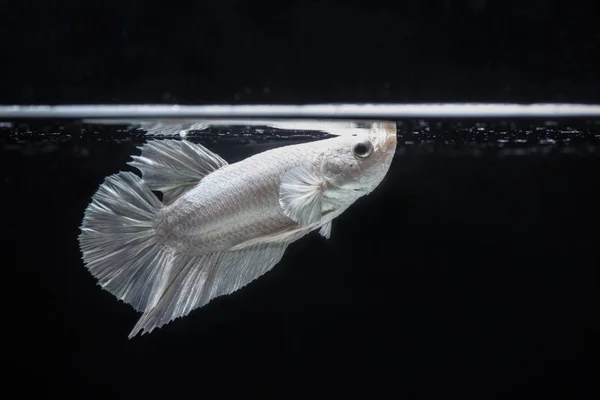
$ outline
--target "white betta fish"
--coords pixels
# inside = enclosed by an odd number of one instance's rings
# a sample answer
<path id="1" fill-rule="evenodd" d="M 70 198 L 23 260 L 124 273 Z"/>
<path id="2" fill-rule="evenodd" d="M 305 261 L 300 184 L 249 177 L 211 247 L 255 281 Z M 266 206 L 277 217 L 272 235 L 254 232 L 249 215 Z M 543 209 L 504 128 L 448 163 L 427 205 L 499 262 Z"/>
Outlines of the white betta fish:
<path id="1" fill-rule="evenodd" d="M 143 314 L 130 334 L 130 338 L 142 331 L 147 333 L 206 304 L 213 298 L 234 292 L 268 271 L 281 259 L 288 245 L 314 230 L 329 239 L 332 221 L 358 199 L 374 190 L 384 178 L 391 164 L 396 148 L 396 124 L 389 122 L 375 122 L 370 129 L 323 140 L 272 149 L 232 164 L 200 145 L 183 140 L 152 140 L 141 146 L 142 153 L 129 164 L 141 170 L 142 178 L 130 172 L 122 172 L 108 177 L 93 196 L 84 216 L 79 241 L 85 265 L 102 287 Z M 163 192 L 162 203 L 152 191 Z"/>

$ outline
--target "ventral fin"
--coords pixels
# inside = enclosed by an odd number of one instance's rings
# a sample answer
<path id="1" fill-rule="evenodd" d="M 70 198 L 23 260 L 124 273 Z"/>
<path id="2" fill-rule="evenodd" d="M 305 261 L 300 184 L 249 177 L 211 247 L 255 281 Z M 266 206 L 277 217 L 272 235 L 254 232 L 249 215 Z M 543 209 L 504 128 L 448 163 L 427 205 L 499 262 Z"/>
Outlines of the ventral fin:
<path id="1" fill-rule="evenodd" d="M 228 164 L 224 159 L 199 144 L 194 144 L 184 140 L 152 140 L 139 147 L 142 151 L 141 156 L 133 156 L 133 161 L 127 163 L 140 170 L 144 181 L 151 190 L 163 192 L 163 202 L 166 206 L 194 186 L 206 175 Z"/>
<path id="2" fill-rule="evenodd" d="M 319 229 L 319 234 L 320 234 L 327 239 L 329 239 L 331 234 L 332 223 L 330 220 L 329 222 L 322 226 L 320 230 Z"/>
<path id="3" fill-rule="evenodd" d="M 274 243 L 272 244 L 259 244 L 237 251 L 217 252 L 200 256 L 176 256 L 173 261 L 173 265 L 170 282 L 157 304 L 142 315 L 130 334 L 130 338 L 136 336 L 139 332 L 147 333 L 168 323 L 173 320 L 188 314 L 195 309 L 201 307 L 216 297 L 232 293 L 269 271 L 282 257 L 288 244 Z"/>
<path id="4" fill-rule="evenodd" d="M 289 171 L 282 175 L 281 180 L 279 200 L 280 205 L 285 215 L 299 224 L 305 226 L 313 224 L 317 222 L 321 219 L 322 211 L 322 201 L 325 183 L 324 179 L 308 168 L 306 167 L 298 167 Z"/>

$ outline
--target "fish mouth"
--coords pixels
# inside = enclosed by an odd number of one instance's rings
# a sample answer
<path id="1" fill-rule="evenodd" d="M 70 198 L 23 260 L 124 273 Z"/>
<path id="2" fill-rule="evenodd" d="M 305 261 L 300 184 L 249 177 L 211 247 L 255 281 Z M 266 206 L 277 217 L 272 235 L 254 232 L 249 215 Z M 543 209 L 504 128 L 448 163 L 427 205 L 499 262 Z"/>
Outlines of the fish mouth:
<path id="1" fill-rule="evenodd" d="M 380 122 L 378 127 L 384 135 L 383 134 L 379 141 L 383 151 L 387 151 L 395 148 L 397 141 L 397 132 L 396 123 L 392 122 Z"/>
<path id="2" fill-rule="evenodd" d="M 397 128 L 395 122 L 385 121 L 374 122 L 371 128 L 371 136 L 374 140 L 379 149 L 384 152 L 387 152 L 391 150 L 395 151 L 395 149 L 397 142 Z"/>
<path id="3" fill-rule="evenodd" d="M 384 151 L 387 151 L 392 149 L 396 147 L 397 141 L 397 137 L 395 129 L 393 133 L 387 133 L 383 143 L 383 147 Z"/>

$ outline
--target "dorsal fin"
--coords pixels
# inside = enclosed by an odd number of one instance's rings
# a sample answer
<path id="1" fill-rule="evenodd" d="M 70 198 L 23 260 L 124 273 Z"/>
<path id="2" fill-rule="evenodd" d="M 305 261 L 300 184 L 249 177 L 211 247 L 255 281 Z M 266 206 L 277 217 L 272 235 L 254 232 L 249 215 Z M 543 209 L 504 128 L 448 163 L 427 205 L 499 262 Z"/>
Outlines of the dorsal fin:
<path id="1" fill-rule="evenodd" d="M 133 156 L 133 161 L 127 163 L 140 170 L 144 181 L 151 190 L 163 192 L 163 204 L 167 205 L 196 185 L 204 176 L 228 164 L 224 159 L 199 144 L 194 144 L 184 140 L 152 140 L 139 147 L 142 151 L 141 156 Z"/>

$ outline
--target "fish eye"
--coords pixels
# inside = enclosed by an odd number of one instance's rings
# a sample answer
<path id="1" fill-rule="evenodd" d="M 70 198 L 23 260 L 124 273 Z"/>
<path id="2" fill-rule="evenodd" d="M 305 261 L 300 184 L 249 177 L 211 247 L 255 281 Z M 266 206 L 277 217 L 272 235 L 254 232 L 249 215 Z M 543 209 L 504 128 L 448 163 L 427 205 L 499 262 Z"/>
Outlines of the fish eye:
<path id="1" fill-rule="evenodd" d="M 366 142 L 361 142 L 354 145 L 353 150 L 354 154 L 359 157 L 363 158 L 367 157 L 372 153 L 373 149 L 372 143 L 369 141 L 364 141 Z"/>

